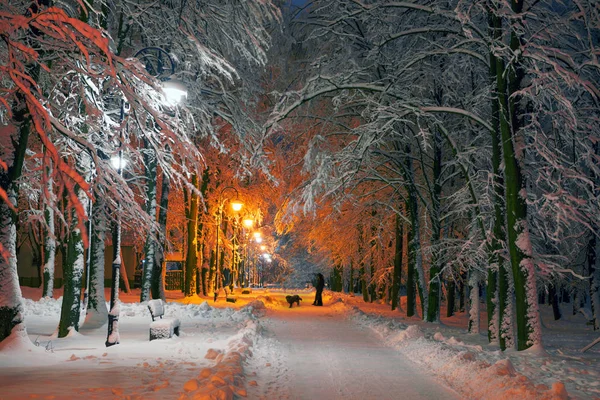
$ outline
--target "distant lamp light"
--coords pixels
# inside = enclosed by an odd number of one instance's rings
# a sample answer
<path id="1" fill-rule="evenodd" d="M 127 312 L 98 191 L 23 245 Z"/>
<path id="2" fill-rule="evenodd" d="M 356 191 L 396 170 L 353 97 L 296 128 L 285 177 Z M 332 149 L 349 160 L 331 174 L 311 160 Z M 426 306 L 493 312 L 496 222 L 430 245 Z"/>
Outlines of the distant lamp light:
<path id="1" fill-rule="evenodd" d="M 266 250 L 266 246 L 265 245 L 261 245 L 260 248 L 262 251 Z"/>
<path id="2" fill-rule="evenodd" d="M 247 218 L 243 220 L 243 223 L 245 227 L 250 228 L 252 227 L 254 222 L 253 219 Z"/>
<path id="3" fill-rule="evenodd" d="M 261 243 L 263 239 L 261 238 L 263 237 L 257 236 L 259 237 L 255 237 L 256 244 L 257 243 Z"/>
<path id="4" fill-rule="evenodd" d="M 254 232 L 253 235 L 253 237 L 256 239 L 261 238 L 261 233 L 257 231 L 258 232 Z"/>
<path id="5" fill-rule="evenodd" d="M 237 212 L 241 210 L 243 206 L 243 203 L 240 201 L 236 199 L 231 202 L 232 209 Z"/>
<path id="6" fill-rule="evenodd" d="M 126 166 L 128 162 L 126 159 L 121 156 L 114 156 L 110 158 L 111 164 L 116 170 L 123 170 Z"/>
<path id="7" fill-rule="evenodd" d="M 187 89 L 184 84 L 180 81 L 173 79 L 163 82 L 162 88 L 166 103 L 170 105 L 176 105 L 182 102 L 187 96 Z"/>

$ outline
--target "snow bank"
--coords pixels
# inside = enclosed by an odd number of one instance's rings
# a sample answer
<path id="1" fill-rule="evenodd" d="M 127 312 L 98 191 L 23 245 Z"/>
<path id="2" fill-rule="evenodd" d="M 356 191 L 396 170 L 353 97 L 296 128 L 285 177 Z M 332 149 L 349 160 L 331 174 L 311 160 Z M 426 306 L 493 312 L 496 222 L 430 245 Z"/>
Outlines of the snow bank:
<path id="1" fill-rule="evenodd" d="M 232 400 L 234 396 L 247 397 L 247 392 L 245 386 L 245 377 L 243 367 L 243 362 L 252 355 L 251 348 L 252 347 L 258 332 L 258 324 L 254 321 L 248 321 L 243 329 L 231 339 L 224 352 L 210 348 L 205 357 L 206 358 L 215 360 L 215 366 L 202 369 L 196 378 L 188 380 L 184 386 L 185 395 L 179 398 L 184 399 L 207 400 L 211 399 Z"/>
<path id="2" fill-rule="evenodd" d="M 466 345 L 453 337 L 447 339 L 439 332 L 433 334 L 431 340 L 417 325 L 407 325 L 383 317 L 366 314 L 357 308 L 353 308 L 352 318 L 359 324 L 370 328 L 377 332 L 388 345 L 395 348 L 414 362 L 437 376 L 459 393 L 467 398 L 504 399 L 509 398 L 532 399 L 567 399 L 568 395 L 563 382 L 554 382 L 550 385 L 535 383 L 523 374 L 518 372 L 510 359 L 500 352 L 486 352 L 479 346 Z"/>
<path id="3" fill-rule="evenodd" d="M 13 353 L 27 351 L 35 351 L 39 349 L 31 342 L 28 336 L 27 332 L 23 323 L 22 323 L 14 327 L 10 335 L 4 340 L 0 344 L 0 353 Z"/>
<path id="4" fill-rule="evenodd" d="M 10 379 L 10 385 L 3 387 L 2 398 L 45 397 L 87 398 L 102 392 L 104 397 L 153 398 L 233 399 L 247 396 L 243 362 L 250 357 L 260 327 L 256 318 L 266 311 L 263 301 L 253 301 L 240 309 L 211 307 L 207 302 L 186 304 L 170 302 L 165 305 L 165 318 L 182 320 L 181 337 L 148 342 L 148 327 L 152 324 L 147 303 L 120 303 L 120 327 L 123 333 L 121 344 L 106 349 L 106 329 L 87 330 L 83 336 L 75 332 L 67 338 L 57 339 L 52 333 L 60 316 L 62 299 L 43 298 L 37 301 L 23 299 L 24 315 L 38 333 L 27 335 L 26 329 L 15 329 L 11 337 L 0 344 L 0 380 Z M 123 371 L 123 376 L 117 381 L 107 381 L 102 370 L 110 365 Z M 17 374 L 18 379 L 9 378 L 17 364 L 25 372 Z M 44 386 L 37 385 L 39 378 L 37 374 L 44 375 Z M 160 318 L 154 325 L 166 324 Z"/>
<path id="5" fill-rule="evenodd" d="M 254 301 L 238 311 L 233 308 L 215 308 L 210 306 L 206 300 L 199 304 L 190 303 L 184 304 L 173 302 L 166 303 L 164 310 L 164 317 L 183 320 L 187 320 L 200 318 L 211 319 L 228 319 L 239 322 L 243 321 L 258 310 L 265 308 L 263 303 L 259 301 Z M 63 297 L 57 299 L 49 298 L 42 298 L 38 301 L 34 301 L 30 299 L 23 299 L 23 311 L 26 319 L 33 316 L 55 318 L 60 315 Z M 141 317 L 150 318 L 150 314 L 147 303 L 126 303 L 120 302 L 120 319 L 135 318 Z"/>

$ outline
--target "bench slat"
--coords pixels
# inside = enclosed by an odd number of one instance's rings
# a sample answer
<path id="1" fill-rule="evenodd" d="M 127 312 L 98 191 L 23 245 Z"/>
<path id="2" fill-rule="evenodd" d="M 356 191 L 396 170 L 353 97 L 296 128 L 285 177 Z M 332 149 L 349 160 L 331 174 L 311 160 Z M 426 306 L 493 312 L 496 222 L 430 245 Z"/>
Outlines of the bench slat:
<path id="1" fill-rule="evenodd" d="M 162 317 L 164 314 L 164 305 L 161 299 L 154 299 L 156 300 L 152 300 L 148 301 L 148 307 L 150 312 L 153 319 L 153 320 L 157 317 L 163 318 Z"/>

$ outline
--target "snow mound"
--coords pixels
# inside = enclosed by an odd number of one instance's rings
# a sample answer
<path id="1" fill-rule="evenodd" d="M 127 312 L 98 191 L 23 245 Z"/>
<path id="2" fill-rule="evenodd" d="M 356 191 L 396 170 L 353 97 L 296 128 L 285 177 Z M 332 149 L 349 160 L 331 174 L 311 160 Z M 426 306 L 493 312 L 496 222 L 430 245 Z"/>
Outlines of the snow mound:
<path id="1" fill-rule="evenodd" d="M 264 316 L 266 312 L 266 307 L 264 303 L 260 300 L 254 300 L 246 305 L 245 307 L 240 310 L 240 312 L 246 312 L 253 315 L 253 316 L 258 317 Z"/>
<path id="2" fill-rule="evenodd" d="M 42 297 L 39 301 L 35 301 L 27 298 L 23 298 L 22 301 L 23 312 L 26 318 L 30 316 L 49 317 L 55 317 L 57 314 L 60 315 L 62 304 L 62 296 L 57 299 L 46 297 Z"/>
<path id="3" fill-rule="evenodd" d="M 244 328 L 240 330 L 228 344 L 225 352 L 211 349 L 207 352 L 206 359 L 215 359 L 215 365 L 201 370 L 197 377 L 189 380 L 185 383 L 183 389 L 185 394 L 181 395 L 180 399 L 210 400 L 215 399 L 230 400 L 241 397 L 247 397 L 247 392 L 245 388 L 245 378 L 243 363 L 247 358 L 252 356 L 252 347 L 260 327 L 254 321 L 248 321 Z"/>
<path id="4" fill-rule="evenodd" d="M 409 325 L 405 330 L 390 336 L 387 342 L 392 345 L 397 345 L 408 340 L 424 337 L 424 333 L 422 331 L 418 326 L 414 325 Z"/>
<path id="5" fill-rule="evenodd" d="M 440 332 L 433 333 L 433 340 L 428 339 L 417 325 L 413 325 L 403 328 L 401 324 L 391 322 L 386 318 L 355 311 L 352 316 L 358 323 L 371 329 L 378 333 L 386 343 L 445 382 L 465 398 L 480 399 L 498 399 L 517 398 L 521 400 L 556 399 L 565 400 L 569 398 L 565 386 L 562 382 L 551 382 L 553 376 L 547 376 L 544 383 L 534 383 L 526 374 L 531 374 L 536 371 L 528 371 L 520 364 L 520 370 L 517 369 L 507 354 L 498 352 L 486 352 L 480 345 L 468 345 L 453 336 L 446 341 Z M 531 354 L 523 352 L 512 356 L 533 359 L 540 353 L 540 349 L 532 349 Z"/>
<path id="6" fill-rule="evenodd" d="M 489 368 L 494 374 L 502 376 L 516 376 L 516 371 L 512 363 L 509 359 L 504 359 L 498 361 Z"/>
<path id="7" fill-rule="evenodd" d="M 10 335 L 0 343 L 0 352 L 5 353 L 13 352 L 18 353 L 25 351 L 37 350 L 36 346 L 32 343 L 27 334 L 27 332 L 24 324 L 22 323 L 15 326 L 12 330 Z"/>

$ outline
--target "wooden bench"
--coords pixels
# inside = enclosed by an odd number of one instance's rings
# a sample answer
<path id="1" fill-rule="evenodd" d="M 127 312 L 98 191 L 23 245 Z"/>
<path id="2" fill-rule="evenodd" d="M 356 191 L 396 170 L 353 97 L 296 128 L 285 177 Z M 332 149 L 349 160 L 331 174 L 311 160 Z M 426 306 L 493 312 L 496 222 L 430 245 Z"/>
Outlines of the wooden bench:
<path id="1" fill-rule="evenodd" d="M 226 302 L 235 303 L 237 301 L 237 297 L 235 296 L 229 296 L 226 298 Z"/>
<path id="2" fill-rule="evenodd" d="M 179 328 L 180 324 L 179 320 L 175 318 L 171 319 L 169 318 L 163 319 L 164 311 L 164 302 L 160 299 L 157 299 L 148 301 L 148 307 L 153 321 L 150 325 L 149 341 L 151 341 L 155 339 L 170 338 L 174 335 L 179 336 Z"/>

